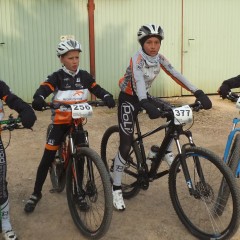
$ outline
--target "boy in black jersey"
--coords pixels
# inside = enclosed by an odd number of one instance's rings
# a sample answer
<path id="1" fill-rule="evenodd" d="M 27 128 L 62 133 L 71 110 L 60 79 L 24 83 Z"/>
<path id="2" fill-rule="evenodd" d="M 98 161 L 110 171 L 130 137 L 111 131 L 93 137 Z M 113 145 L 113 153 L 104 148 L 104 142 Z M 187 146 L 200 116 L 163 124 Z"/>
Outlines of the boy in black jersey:
<path id="1" fill-rule="evenodd" d="M 48 76 L 46 80 L 40 86 L 36 91 L 33 97 L 32 105 L 35 110 L 40 111 L 46 106 L 44 99 L 53 93 L 52 102 L 62 102 L 68 104 L 86 102 L 87 100 L 88 91 L 95 95 L 98 98 L 102 99 L 109 108 L 112 108 L 116 105 L 112 95 L 107 91 L 98 85 L 92 75 L 90 75 L 87 71 L 79 69 L 79 55 L 82 50 L 80 43 L 74 40 L 69 39 L 62 42 L 60 42 L 57 48 L 57 54 L 63 67 L 57 71 Z M 57 151 L 66 131 L 68 130 L 71 122 L 71 113 L 60 109 L 58 109 L 52 112 L 52 120 L 53 126 L 49 132 L 43 156 L 38 168 L 34 189 L 32 194 L 26 204 L 24 210 L 28 213 L 33 212 L 38 202 L 42 196 L 42 188 L 48 173 L 48 170 L 51 165 Z"/>

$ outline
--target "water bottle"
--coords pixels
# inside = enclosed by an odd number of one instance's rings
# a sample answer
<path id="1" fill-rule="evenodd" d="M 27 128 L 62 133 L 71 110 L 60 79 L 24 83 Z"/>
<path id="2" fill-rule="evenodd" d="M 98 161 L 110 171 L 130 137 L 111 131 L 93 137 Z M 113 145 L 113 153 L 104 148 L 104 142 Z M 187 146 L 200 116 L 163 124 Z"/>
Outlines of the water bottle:
<path id="1" fill-rule="evenodd" d="M 157 156 L 158 150 L 159 152 L 159 147 L 157 145 L 153 145 L 152 147 L 151 145 L 150 151 L 149 151 L 146 163 L 147 163 L 149 169 L 150 169 L 153 162 L 156 158 Z"/>

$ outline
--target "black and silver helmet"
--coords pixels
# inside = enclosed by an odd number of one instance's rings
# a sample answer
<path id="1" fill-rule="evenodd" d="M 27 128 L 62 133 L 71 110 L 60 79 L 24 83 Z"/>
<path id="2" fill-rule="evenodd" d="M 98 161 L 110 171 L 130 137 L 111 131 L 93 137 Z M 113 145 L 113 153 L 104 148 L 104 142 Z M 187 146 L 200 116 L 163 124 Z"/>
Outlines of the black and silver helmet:
<path id="1" fill-rule="evenodd" d="M 159 25 L 153 24 L 147 24 L 142 26 L 141 26 L 137 34 L 138 40 L 140 44 L 142 44 L 144 39 L 146 39 L 153 36 L 157 37 L 161 40 L 165 39 L 164 38 L 164 34 L 163 30 Z"/>

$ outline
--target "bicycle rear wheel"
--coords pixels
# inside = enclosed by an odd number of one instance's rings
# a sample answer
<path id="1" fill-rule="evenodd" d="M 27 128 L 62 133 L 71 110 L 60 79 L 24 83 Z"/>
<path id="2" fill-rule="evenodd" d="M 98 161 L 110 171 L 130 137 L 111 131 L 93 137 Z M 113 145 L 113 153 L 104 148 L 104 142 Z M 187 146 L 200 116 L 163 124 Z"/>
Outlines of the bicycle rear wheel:
<path id="1" fill-rule="evenodd" d="M 199 239 L 230 239 L 238 229 L 240 217 L 240 197 L 238 188 L 234 177 L 231 171 L 221 159 L 208 150 L 197 147 L 191 147 L 186 150 L 186 163 L 191 179 L 186 181 L 183 171 L 184 166 L 182 164 L 182 171 L 178 171 L 181 162 L 180 159 L 180 155 L 177 155 L 170 169 L 169 178 L 169 190 L 172 203 L 175 210 L 180 220 L 191 233 Z M 226 187 L 229 191 L 229 197 L 225 207 L 225 211 L 219 214 L 216 210 L 218 194 L 222 180 L 223 178 L 226 182 Z M 189 193 L 189 189 L 194 190 L 193 194 Z"/>
<path id="2" fill-rule="evenodd" d="M 82 234 L 87 237 L 93 239 L 99 239 L 108 231 L 111 221 L 113 208 L 113 204 L 110 177 L 99 155 L 93 150 L 86 147 L 82 147 L 77 154 L 70 159 L 67 170 L 66 189 L 68 204 L 71 215 L 75 224 Z"/>
<path id="3" fill-rule="evenodd" d="M 123 196 L 125 199 L 129 199 L 135 196 L 139 193 L 140 189 L 138 182 L 137 157 L 140 154 L 138 146 L 135 145 L 135 146 L 131 148 L 129 156 L 126 163 L 124 171 L 122 177 L 122 188 Z M 102 138 L 101 145 L 101 157 L 109 172 L 111 177 L 111 182 L 113 182 L 113 170 L 114 160 L 119 148 L 119 127 L 116 125 L 109 127 L 105 132 Z"/>
<path id="4" fill-rule="evenodd" d="M 227 165 L 229 166 L 233 173 L 235 175 L 238 165 L 240 158 L 240 134 L 237 134 L 232 145 L 230 152 L 230 154 Z M 216 206 L 216 210 L 220 216 L 224 210 L 230 194 L 229 189 L 225 180 L 226 179 L 222 179 L 222 180 L 219 192 Z"/>

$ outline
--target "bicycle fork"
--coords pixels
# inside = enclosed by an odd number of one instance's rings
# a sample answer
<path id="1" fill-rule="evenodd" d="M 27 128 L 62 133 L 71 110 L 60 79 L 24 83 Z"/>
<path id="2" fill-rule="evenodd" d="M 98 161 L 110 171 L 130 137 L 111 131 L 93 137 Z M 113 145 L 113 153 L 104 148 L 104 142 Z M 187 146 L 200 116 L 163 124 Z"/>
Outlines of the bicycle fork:
<path id="1" fill-rule="evenodd" d="M 72 168 L 73 176 L 76 188 L 77 196 L 82 199 L 83 199 L 87 196 L 86 195 L 90 196 L 94 195 L 95 191 L 94 190 L 95 188 L 91 184 L 95 182 L 94 180 L 93 167 L 90 160 L 89 159 L 84 157 L 84 156 L 79 158 L 78 153 L 78 149 L 75 147 L 74 142 L 72 136 L 70 136 L 70 149 L 72 157 L 73 162 L 72 163 Z M 86 183 L 86 188 L 84 191 L 83 181 L 83 177 L 85 169 L 87 172 L 88 176 L 88 180 Z M 87 165 L 86 169 L 83 168 L 86 163 Z"/>
<path id="2" fill-rule="evenodd" d="M 72 135 L 70 134 L 69 138 L 70 146 L 70 154 L 72 157 L 72 168 L 71 166 L 74 180 L 77 193 L 77 194 L 81 194 L 82 190 L 81 192 L 82 187 L 80 187 L 80 184 L 78 180 L 80 176 L 77 175 L 79 175 L 79 171 L 77 171 L 77 163 L 76 154 L 77 154 Z"/>
<path id="3" fill-rule="evenodd" d="M 196 146 L 193 141 L 192 135 L 190 131 L 186 131 L 185 133 L 184 131 L 185 136 L 188 138 L 189 142 L 190 143 L 187 143 L 182 146 L 181 145 L 179 140 L 179 136 L 178 136 L 174 138 L 176 143 L 177 147 L 180 157 L 180 162 L 182 166 L 182 170 L 184 174 L 187 186 L 189 190 L 190 195 L 192 195 L 196 198 L 200 197 L 199 196 L 198 192 L 195 188 L 191 179 L 191 178 L 186 161 L 186 147 L 190 146 L 194 147 Z M 197 156 L 193 156 L 194 160 L 194 164 L 196 168 L 198 175 L 201 180 L 201 183 L 205 185 L 205 181 L 203 173 L 199 159 Z"/>

